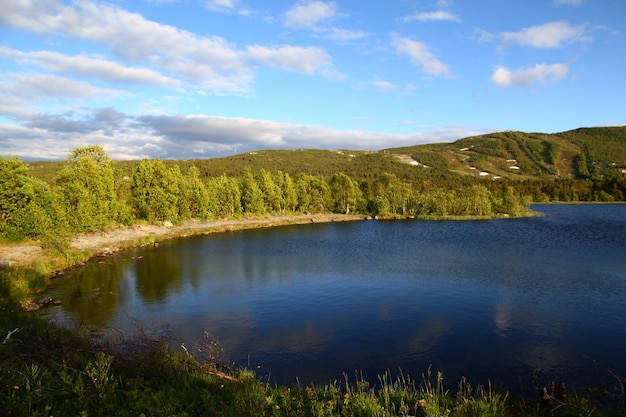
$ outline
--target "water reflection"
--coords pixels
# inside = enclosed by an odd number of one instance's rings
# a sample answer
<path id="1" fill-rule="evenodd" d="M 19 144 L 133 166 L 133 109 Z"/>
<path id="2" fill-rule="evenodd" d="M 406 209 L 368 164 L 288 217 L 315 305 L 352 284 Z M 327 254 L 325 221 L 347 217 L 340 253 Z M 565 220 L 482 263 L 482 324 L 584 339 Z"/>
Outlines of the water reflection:
<path id="1" fill-rule="evenodd" d="M 65 303 L 56 316 L 93 326 L 123 328 L 131 317 L 148 322 L 165 321 L 185 340 L 194 341 L 206 330 L 218 338 L 235 365 L 252 365 L 278 382 L 325 383 L 358 369 L 371 380 L 389 368 L 418 376 L 430 366 L 446 373 L 449 382 L 466 375 L 474 383 L 501 382 L 516 390 L 522 379 L 530 384 L 537 373 L 556 379 L 587 383 L 594 359 L 626 375 L 626 330 L 621 322 L 626 315 L 626 206 L 547 206 L 544 218 L 466 222 L 381 221 L 287 227 L 229 233 L 165 242 L 157 247 L 128 251 L 75 271 L 58 283 L 57 294 Z"/>
<path id="2" fill-rule="evenodd" d="M 95 328 L 108 326 L 117 309 L 118 305 L 123 305 L 129 293 L 119 286 L 123 283 L 119 278 L 124 272 L 124 264 L 117 259 L 112 258 L 105 261 L 93 262 L 80 269 L 71 271 L 67 276 L 62 278 L 63 289 L 64 293 L 62 298 L 64 302 L 63 309 L 69 317 L 75 318 L 73 325 L 84 325 Z"/>

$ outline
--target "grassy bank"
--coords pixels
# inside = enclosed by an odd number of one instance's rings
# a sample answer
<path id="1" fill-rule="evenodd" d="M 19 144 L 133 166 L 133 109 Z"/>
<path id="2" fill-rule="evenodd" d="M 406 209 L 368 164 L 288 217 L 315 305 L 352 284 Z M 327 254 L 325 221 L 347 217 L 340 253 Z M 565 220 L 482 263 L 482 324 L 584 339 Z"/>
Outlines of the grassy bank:
<path id="1" fill-rule="evenodd" d="M 0 345 L 0 411 L 7 416 L 322 416 L 624 416 L 624 397 L 594 396 L 590 391 L 583 396 L 549 391 L 547 396 L 522 399 L 489 387 L 472 386 L 467 380 L 446 387 L 442 375 L 428 370 L 417 379 L 402 375 L 395 377 L 385 374 L 376 381 L 366 381 L 354 376 L 322 386 L 279 386 L 266 383 L 248 370 L 229 370 L 221 368 L 211 359 L 213 344 L 210 339 L 193 346 L 183 347 L 165 334 L 138 328 L 137 333 L 127 338 L 97 341 L 82 334 L 78 330 L 68 331 L 40 320 L 34 315 L 24 312 L 18 304 L 4 296 L 0 305 L 0 329 L 5 343 Z"/>
<path id="2" fill-rule="evenodd" d="M 47 322 L 24 310 L 24 299 L 42 296 L 39 292 L 50 284 L 50 272 L 100 253 L 101 249 L 88 250 L 76 248 L 62 240 L 47 243 L 43 258 L 32 264 L 5 266 L 0 271 L 0 415 L 21 416 L 330 416 L 617 416 L 626 414 L 623 385 L 617 384 L 609 389 L 576 393 L 563 391 L 557 386 L 530 398 L 520 398 L 501 390 L 490 387 L 472 386 L 471 381 L 444 381 L 444 375 L 427 369 L 416 376 L 383 374 L 375 381 L 367 381 L 353 374 L 323 386 L 278 386 L 266 382 L 247 369 L 228 369 L 220 359 L 219 345 L 209 337 L 189 347 L 168 336 L 167 329 L 148 329 L 137 323 L 136 333 L 103 340 L 86 334 L 79 328 L 68 330 Z M 289 224 L 296 220 L 271 218 L 256 222 L 220 223 L 212 226 L 172 228 L 161 234 L 151 234 L 118 244 L 116 249 L 184 235 Z M 311 219 L 300 221 L 310 223 Z"/>

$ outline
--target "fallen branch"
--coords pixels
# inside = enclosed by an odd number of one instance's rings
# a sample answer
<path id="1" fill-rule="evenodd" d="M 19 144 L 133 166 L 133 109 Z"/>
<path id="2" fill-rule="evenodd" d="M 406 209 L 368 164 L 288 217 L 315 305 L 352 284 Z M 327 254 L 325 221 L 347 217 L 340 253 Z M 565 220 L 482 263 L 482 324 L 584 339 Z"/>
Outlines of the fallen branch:
<path id="1" fill-rule="evenodd" d="M 6 344 L 7 342 L 13 334 L 20 330 L 19 328 L 15 328 L 14 330 L 8 332 L 2 344 Z"/>
<path id="2" fill-rule="evenodd" d="M 215 376 L 221 379 L 227 380 L 238 384 L 243 384 L 243 382 L 242 381 L 237 379 L 222 372 L 218 371 L 208 371 L 207 374 Z"/>

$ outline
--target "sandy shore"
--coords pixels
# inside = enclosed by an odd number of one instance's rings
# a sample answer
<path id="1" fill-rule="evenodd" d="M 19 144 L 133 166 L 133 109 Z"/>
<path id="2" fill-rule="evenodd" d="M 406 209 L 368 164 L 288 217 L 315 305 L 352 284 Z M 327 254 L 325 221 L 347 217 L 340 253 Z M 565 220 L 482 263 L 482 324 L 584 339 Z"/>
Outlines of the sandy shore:
<path id="1" fill-rule="evenodd" d="M 305 215 L 276 215 L 227 220 L 188 221 L 178 225 L 138 225 L 110 230 L 105 232 L 82 234 L 76 234 L 72 239 L 71 246 L 76 249 L 88 252 L 93 255 L 113 253 L 125 247 L 131 246 L 147 239 L 156 241 L 179 237 L 220 232 L 294 224 L 300 224 L 334 222 L 364 220 L 364 215 L 320 214 L 309 214 Z M 46 258 L 44 251 L 38 242 L 30 242 L 26 244 L 10 244 L 0 246 L 0 264 L 20 265 L 34 264 Z"/>

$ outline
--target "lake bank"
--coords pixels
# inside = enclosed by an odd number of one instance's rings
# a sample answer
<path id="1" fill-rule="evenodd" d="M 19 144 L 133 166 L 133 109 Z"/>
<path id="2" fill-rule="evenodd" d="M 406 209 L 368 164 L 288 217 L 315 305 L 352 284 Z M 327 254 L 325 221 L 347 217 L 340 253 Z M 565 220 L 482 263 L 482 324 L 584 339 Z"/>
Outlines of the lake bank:
<path id="1" fill-rule="evenodd" d="M 302 214 L 298 215 L 273 215 L 262 217 L 249 217 L 238 219 L 224 219 L 200 221 L 192 220 L 176 225 L 166 222 L 162 224 L 137 224 L 132 226 L 117 228 L 102 232 L 84 233 L 76 234 L 71 237 L 70 249 L 84 253 L 85 260 L 95 257 L 117 252 L 122 249 L 174 238 L 255 228 L 262 228 L 286 225 L 350 221 L 365 220 L 365 215 L 325 214 Z M 49 261 L 50 255 L 42 246 L 40 242 L 32 241 L 24 243 L 8 244 L 0 247 L 0 262 L 6 265 L 25 266 Z M 71 264 L 65 264 L 59 259 L 63 268 L 74 266 Z"/>

